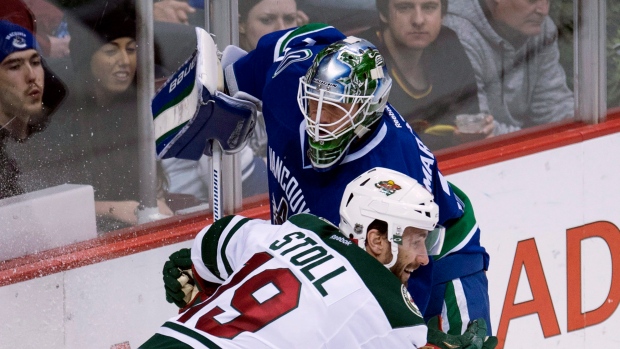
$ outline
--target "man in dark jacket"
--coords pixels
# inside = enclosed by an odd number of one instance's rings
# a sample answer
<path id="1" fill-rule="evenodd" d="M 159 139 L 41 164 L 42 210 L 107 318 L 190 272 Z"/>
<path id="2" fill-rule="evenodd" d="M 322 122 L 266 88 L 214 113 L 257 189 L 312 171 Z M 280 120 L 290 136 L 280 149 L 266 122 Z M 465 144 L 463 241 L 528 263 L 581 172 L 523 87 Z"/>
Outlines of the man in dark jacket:
<path id="1" fill-rule="evenodd" d="M 442 25 L 442 18 L 447 12 L 447 0 L 375 0 L 379 13 L 380 25 L 360 35 L 374 43 L 385 58 L 394 83 L 388 100 L 401 114 L 432 151 L 458 144 L 462 141 L 455 133 L 455 116 L 461 114 L 479 114 L 476 83 L 473 69 L 463 47 L 453 31 Z M 483 138 L 492 132 L 492 120 L 488 120 L 486 133 L 481 133 L 478 138 Z"/>

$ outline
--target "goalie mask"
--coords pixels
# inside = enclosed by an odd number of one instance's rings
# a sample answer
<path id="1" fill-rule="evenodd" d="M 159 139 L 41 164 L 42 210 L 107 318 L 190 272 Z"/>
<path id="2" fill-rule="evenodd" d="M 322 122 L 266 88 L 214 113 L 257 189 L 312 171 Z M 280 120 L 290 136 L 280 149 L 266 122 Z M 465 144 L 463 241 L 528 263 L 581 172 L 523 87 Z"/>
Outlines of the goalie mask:
<path id="1" fill-rule="evenodd" d="M 402 244 L 402 235 L 407 227 L 419 228 L 429 232 L 425 242 L 428 255 L 438 254 L 443 244 L 444 228 L 437 226 L 439 209 L 432 196 L 427 190 L 414 179 L 399 172 L 384 168 L 377 167 L 366 172 L 348 184 L 345 190 L 340 207 L 340 230 L 346 236 L 357 241 L 359 247 L 365 249 L 366 237 L 368 226 L 376 219 L 386 222 L 388 227 L 387 237 L 391 245 L 392 259 L 385 267 L 391 268 L 397 260 L 398 246 Z"/>
<path id="2" fill-rule="evenodd" d="M 391 86 L 391 81 L 383 58 L 375 46 L 368 41 L 354 37 L 349 37 L 330 45 L 318 53 L 305 76 L 301 77 L 298 90 L 298 104 L 305 118 L 309 145 L 308 155 L 315 169 L 325 171 L 338 164 L 347 152 L 350 145 L 356 137 L 362 137 L 380 119 L 385 107 Z"/>

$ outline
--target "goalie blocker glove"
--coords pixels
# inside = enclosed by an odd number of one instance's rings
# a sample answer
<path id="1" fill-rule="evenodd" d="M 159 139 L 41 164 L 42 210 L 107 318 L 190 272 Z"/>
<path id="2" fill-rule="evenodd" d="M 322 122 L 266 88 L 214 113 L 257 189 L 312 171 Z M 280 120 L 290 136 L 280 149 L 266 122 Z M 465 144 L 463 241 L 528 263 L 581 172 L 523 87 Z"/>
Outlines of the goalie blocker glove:
<path id="1" fill-rule="evenodd" d="M 203 154 L 212 156 L 213 141 L 218 141 L 225 153 L 236 153 L 246 145 L 256 122 L 257 106 L 248 100 L 229 96 L 223 93 L 223 72 L 217 56 L 217 49 L 210 35 L 201 28 L 196 28 L 198 46 L 196 50 L 183 65 L 166 82 L 155 95 L 151 105 L 153 116 L 158 159 L 175 158 L 198 160 Z"/>

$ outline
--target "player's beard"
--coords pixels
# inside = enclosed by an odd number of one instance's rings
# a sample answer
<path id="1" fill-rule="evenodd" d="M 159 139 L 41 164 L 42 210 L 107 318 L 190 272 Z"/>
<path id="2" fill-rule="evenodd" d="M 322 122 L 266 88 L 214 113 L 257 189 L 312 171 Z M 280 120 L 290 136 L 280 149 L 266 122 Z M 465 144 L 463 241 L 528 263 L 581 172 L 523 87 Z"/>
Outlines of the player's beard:
<path id="1" fill-rule="evenodd" d="M 400 280 L 402 284 L 407 285 L 410 275 L 410 273 L 405 271 L 405 269 L 409 270 L 413 270 L 414 268 L 410 265 L 406 265 L 399 260 L 397 260 L 395 264 L 390 269 L 391 272 Z"/>

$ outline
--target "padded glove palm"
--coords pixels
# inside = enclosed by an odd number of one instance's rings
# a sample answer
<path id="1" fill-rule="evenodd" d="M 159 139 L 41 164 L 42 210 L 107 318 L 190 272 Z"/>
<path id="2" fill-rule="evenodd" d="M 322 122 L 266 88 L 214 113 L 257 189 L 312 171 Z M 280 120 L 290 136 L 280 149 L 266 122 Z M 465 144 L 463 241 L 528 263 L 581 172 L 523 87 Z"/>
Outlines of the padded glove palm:
<path id="1" fill-rule="evenodd" d="M 459 336 L 447 334 L 439 330 L 438 324 L 439 322 L 439 317 L 433 317 L 428 323 L 428 332 L 427 339 L 428 343 L 425 348 L 456 349 L 494 349 L 497 344 L 497 338 L 494 336 L 487 336 L 487 326 L 485 320 L 481 318 L 474 320 L 469 323 L 466 332 Z"/>

